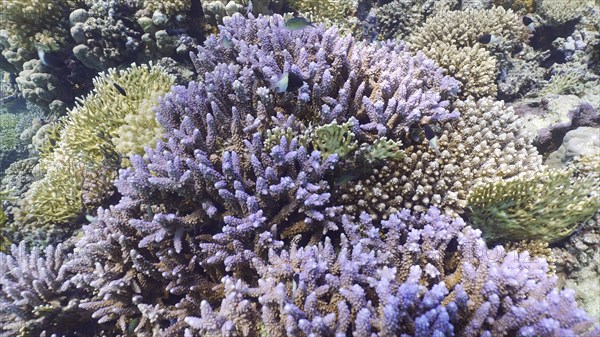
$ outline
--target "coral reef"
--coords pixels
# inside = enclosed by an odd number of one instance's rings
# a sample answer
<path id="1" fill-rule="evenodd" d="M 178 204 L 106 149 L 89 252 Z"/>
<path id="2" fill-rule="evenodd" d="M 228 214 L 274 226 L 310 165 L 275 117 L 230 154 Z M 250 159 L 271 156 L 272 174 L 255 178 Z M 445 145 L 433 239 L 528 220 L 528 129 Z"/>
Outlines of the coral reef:
<path id="1" fill-rule="evenodd" d="M 143 128 L 140 133 L 158 129 L 156 120 L 143 117 L 145 123 L 141 123 L 132 115 L 147 114 L 143 109 L 151 109 L 152 101 L 156 102 L 158 96 L 170 90 L 174 80 L 159 67 L 133 65 L 128 70 L 118 72 L 112 69 L 95 79 L 95 90 L 84 99 L 80 99 L 77 107 L 70 111 L 67 118 L 60 124 L 60 141 L 54 146 L 51 154 L 43 153 L 41 167 L 47 171 L 44 177 L 32 185 L 21 203 L 21 209 L 14 215 L 17 222 L 44 225 L 65 223 L 76 218 L 85 206 L 91 209 L 98 205 L 98 197 L 82 198 L 84 179 L 86 188 L 100 188 L 100 190 L 86 192 L 95 195 L 104 195 L 106 187 L 110 186 L 114 174 L 121 165 L 121 157 L 153 143 L 144 145 L 143 141 L 153 141 L 153 137 L 143 137 L 135 141 L 131 139 L 132 128 L 138 126 Z M 129 120 L 138 123 L 124 129 L 120 128 Z M 84 204 L 85 200 L 97 202 L 93 204 Z M 118 150 L 126 151 L 119 154 Z M 105 174 L 98 174 L 99 170 Z"/>
<path id="2" fill-rule="evenodd" d="M 3 304 L 0 309 L 1 333 L 13 336 L 40 336 L 46 334 L 51 335 L 55 333 L 62 334 L 67 331 L 71 334 L 83 336 L 95 336 L 94 322 L 91 318 L 91 312 L 82 310 L 79 306 L 81 299 L 85 298 L 81 290 L 69 286 L 68 280 L 71 275 L 65 273 L 64 264 L 68 260 L 67 251 L 63 245 L 49 246 L 43 252 L 35 248 L 29 251 L 24 243 L 12 246 L 10 254 L 0 253 L 0 283 L 1 287 L 0 298 Z"/>
<path id="3" fill-rule="evenodd" d="M 468 197 L 467 216 L 471 225 L 482 230 L 484 240 L 495 243 L 504 241 L 527 240 L 539 240 L 551 243 L 558 242 L 574 232 L 579 224 L 589 219 L 600 207 L 600 197 L 597 192 L 600 187 L 600 180 L 589 177 L 582 177 L 574 178 L 572 170 L 552 170 L 540 172 L 528 177 L 522 177 L 507 181 L 499 181 L 480 186 L 472 189 Z"/>
<path id="4" fill-rule="evenodd" d="M 65 101 L 72 100 L 72 94 L 68 88 L 62 84 L 60 78 L 51 73 L 53 72 L 39 60 L 35 59 L 23 63 L 23 68 L 16 80 L 20 91 L 25 99 L 34 104 L 55 115 L 62 115 L 66 110 Z"/>
<path id="5" fill-rule="evenodd" d="M 403 149 L 405 153 L 404 157 L 398 161 L 386 163 L 383 167 L 372 170 L 364 179 L 356 178 L 349 184 L 341 186 L 337 194 L 348 213 L 358 215 L 360 211 L 365 211 L 375 218 L 386 218 L 389 214 L 404 208 L 409 208 L 421 211 L 430 206 L 435 206 L 451 214 L 461 213 L 467 204 L 467 197 L 471 189 L 480 184 L 532 173 L 542 168 L 541 159 L 532 143 L 533 137 L 526 130 L 510 108 L 505 108 L 502 103 L 487 98 L 476 101 L 457 101 L 455 104 L 461 114 L 461 119 L 443 125 L 437 135 L 439 150 L 438 155 L 425 138 L 417 134 L 419 141 Z"/>
<path id="6" fill-rule="evenodd" d="M 522 43 L 527 42 L 529 34 L 525 26 L 522 24 L 521 17 L 510 10 L 506 10 L 501 7 L 493 7 L 495 8 L 484 10 L 469 9 L 462 11 L 441 12 L 427 19 L 423 26 L 413 33 L 409 40 L 412 48 L 417 49 L 422 49 L 436 42 L 443 42 L 454 45 L 459 48 L 468 46 L 473 47 L 478 41 L 479 37 L 485 34 L 491 34 L 501 37 L 501 42 L 492 48 L 497 49 L 511 51 Z"/>
<path id="7" fill-rule="evenodd" d="M 387 39 L 398 38 L 403 39 L 409 35 L 424 19 L 422 11 L 422 5 L 418 2 L 410 0 L 396 0 L 382 6 L 377 9 L 377 23 L 379 34 L 382 39 Z"/>
<path id="8" fill-rule="evenodd" d="M 489 53 L 486 49 L 477 44 L 471 47 L 468 46 L 459 48 L 455 45 L 442 42 L 436 42 L 420 50 L 424 53 L 424 54 L 436 61 L 438 65 L 447 70 L 447 74 L 459 80 L 462 84 L 460 93 L 460 97 L 465 98 L 470 96 L 476 99 L 488 96 L 495 97 L 497 90 L 496 82 L 497 72 L 496 58 Z"/>
<path id="9" fill-rule="evenodd" d="M 555 25 L 561 25 L 566 23 L 569 21 L 577 19 L 580 17 L 588 2 L 587 0 L 573 0 L 567 1 L 545 0 L 539 0 L 536 4 L 536 11 L 548 24 Z"/>
<path id="10" fill-rule="evenodd" d="M 3 170 L 8 167 L 11 163 L 17 159 L 18 151 L 18 132 L 17 128 L 22 118 L 20 115 L 9 113 L 0 113 L 0 170 L 0 179 L 3 175 Z"/>
<path id="11" fill-rule="evenodd" d="M 284 1 L 218 2 L 216 14 L 223 25 L 188 57 L 196 73 L 179 68 L 168 71 L 158 66 L 133 66 L 126 70 L 110 70 L 94 80 L 95 89 L 63 118 L 26 134 L 41 162 L 18 163 L 27 173 L 10 172 L 4 184 L 15 186 L 2 195 L 10 198 L 32 183 L 22 198 L 2 202 L 10 241 L 24 240 L 0 257 L 0 333 L 43 336 L 307 336 L 527 336 L 544 335 L 593 337 L 600 334 L 600 326 L 578 307 L 573 290 L 561 290 L 545 259 L 521 249 L 488 248 L 484 239 L 496 232 L 475 229 L 456 215 L 488 210 L 505 196 L 482 193 L 491 186 L 518 185 L 517 202 L 527 202 L 536 212 L 553 216 L 557 202 L 570 213 L 563 220 L 578 219 L 598 208 L 598 195 L 589 192 L 598 182 L 592 165 L 553 173 L 546 187 L 563 196 L 550 201 L 539 192 L 544 170 L 530 134 L 510 108 L 488 96 L 493 82 L 471 82 L 465 61 L 447 65 L 459 79 L 449 76 L 425 54 L 398 41 L 368 42 L 359 40 L 321 24 L 291 30 L 280 15 L 254 17 L 253 13 L 269 11 Z M 106 35 L 105 44 L 92 52 L 104 67 L 114 58 L 138 58 L 143 54 L 167 56 L 163 64 L 179 64 L 197 37 L 178 25 L 203 24 L 199 0 L 165 2 L 120 0 L 99 2 L 85 1 L 69 17 L 74 27 L 96 18 L 121 21 L 135 46 L 141 26 L 143 47 L 130 53 L 110 50 L 123 36 Z M 507 34 L 506 44 L 481 46 L 469 37 L 437 42 L 465 55 L 470 49 L 501 65 L 527 36 L 519 16 L 499 8 L 453 12 L 461 3 L 455 0 L 438 2 L 420 1 L 422 14 L 433 18 L 474 13 L 493 22 L 469 24 Z M 74 34 L 85 45 L 99 32 Z M 358 3 L 355 11 L 365 20 L 365 3 Z M 474 63 L 471 67 L 482 73 L 494 70 Z M 496 222 L 518 223 L 520 214 Z M 510 215 L 514 208 L 502 203 L 498 208 Z M 175 78 L 194 81 L 173 87 Z M 474 205 L 483 199 L 492 201 L 480 208 Z"/>

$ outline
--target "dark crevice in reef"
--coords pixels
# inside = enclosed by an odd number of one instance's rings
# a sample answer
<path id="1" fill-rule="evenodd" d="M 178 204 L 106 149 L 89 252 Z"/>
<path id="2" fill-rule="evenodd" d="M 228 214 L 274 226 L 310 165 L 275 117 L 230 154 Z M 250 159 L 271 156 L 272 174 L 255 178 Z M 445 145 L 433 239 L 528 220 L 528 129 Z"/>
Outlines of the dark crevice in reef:
<path id="1" fill-rule="evenodd" d="M 576 26 L 580 19 L 574 19 L 564 23 L 564 24 L 557 26 L 552 26 L 544 25 L 536 28 L 536 31 L 530 39 L 530 45 L 536 50 L 550 50 L 550 55 L 541 65 L 546 68 L 550 68 L 554 64 L 562 64 L 566 62 L 566 58 L 563 52 L 558 50 L 552 46 L 552 42 L 558 38 L 566 38 L 574 33 Z"/>

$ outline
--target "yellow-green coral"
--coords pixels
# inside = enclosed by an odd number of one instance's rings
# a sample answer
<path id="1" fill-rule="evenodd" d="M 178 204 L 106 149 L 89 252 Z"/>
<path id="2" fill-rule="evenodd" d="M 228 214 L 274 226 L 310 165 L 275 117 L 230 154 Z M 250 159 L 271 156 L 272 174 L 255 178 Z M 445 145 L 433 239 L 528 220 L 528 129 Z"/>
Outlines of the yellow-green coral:
<path id="1" fill-rule="evenodd" d="M 588 177 L 582 178 L 573 178 L 573 170 L 549 170 L 536 173 L 530 176 L 522 177 L 507 181 L 499 181 L 483 185 L 472 190 L 468 197 L 468 217 L 471 225 L 482 230 L 483 236 L 487 241 L 492 242 L 527 240 L 541 240 L 549 243 L 553 243 L 565 238 L 577 229 L 577 224 L 587 220 L 600 208 L 600 201 L 597 191 L 600 186 L 599 180 Z"/>
<path id="2" fill-rule="evenodd" d="M 487 96 L 495 97 L 497 92 L 496 78 L 498 73 L 495 57 L 490 54 L 486 49 L 477 44 L 460 48 L 455 45 L 444 42 L 436 42 L 422 49 L 423 53 L 438 63 L 438 65 L 445 69 L 447 74 L 455 78 L 462 83 L 460 95 L 463 99 L 469 96 L 476 98 Z"/>
<path id="3" fill-rule="evenodd" d="M 550 94 L 566 94 L 573 93 L 577 94 L 581 92 L 582 89 L 579 83 L 581 76 L 574 72 L 568 72 L 566 73 L 553 75 L 549 83 L 548 83 L 539 91 L 539 95 L 542 96 Z"/>
<path id="4" fill-rule="evenodd" d="M 365 154 L 368 162 L 374 162 L 388 159 L 393 160 L 397 160 L 402 158 L 404 154 L 401 148 L 402 146 L 402 142 L 388 139 L 386 137 L 382 137 L 374 142 L 373 144 L 367 147 Z"/>
<path id="5" fill-rule="evenodd" d="M 2 0 L 2 6 L 3 28 L 5 29 L 9 44 L 14 47 L 22 48 L 31 52 L 35 50 L 34 44 L 40 44 L 48 48 L 53 44 L 62 44 L 68 33 L 63 24 L 71 11 L 83 1 L 71 0 L 64 1 L 48 0 Z"/>
<path id="6" fill-rule="evenodd" d="M 158 123 L 153 108 L 157 101 L 159 96 L 165 92 L 159 91 L 154 93 L 150 93 L 149 97 L 144 99 L 139 103 L 137 112 L 128 114 L 124 118 L 125 123 L 116 130 L 117 137 L 113 138 L 112 142 L 114 143 L 116 151 L 123 156 L 128 157 L 133 154 L 143 154 L 144 147 L 153 145 L 162 137 L 163 131 L 162 127 Z"/>
<path id="7" fill-rule="evenodd" d="M 345 157 L 348 154 L 356 149 L 357 145 L 354 139 L 354 135 L 350 130 L 350 124 L 346 123 L 339 125 L 335 121 L 329 124 L 317 127 L 310 135 L 310 143 L 314 149 L 320 151 L 323 157 L 327 157 L 332 154 L 337 154 L 341 158 Z"/>
<path id="8" fill-rule="evenodd" d="M 94 79 L 95 89 L 86 98 L 79 99 L 76 106 L 61 123 L 60 140 L 51 155 L 43 155 L 40 165 L 47 170 L 46 175 L 39 181 L 33 184 L 21 206 L 21 218 L 16 220 L 41 224 L 68 222 L 76 218 L 84 207 L 93 207 L 86 204 L 82 197 L 83 182 L 86 182 L 86 193 L 91 196 L 105 195 L 104 191 L 93 191 L 88 188 L 106 189 L 114 177 L 110 172 L 116 172 L 120 166 L 127 163 L 121 162 L 122 157 L 131 153 L 138 153 L 143 146 L 154 146 L 143 142 L 155 140 L 157 136 L 148 136 L 147 132 L 160 130 L 155 119 L 147 117 L 152 114 L 151 107 L 156 104 L 159 96 L 169 91 L 175 80 L 160 67 L 132 65 L 129 69 L 116 72 L 114 68 Z M 86 173 L 92 171 L 105 171 L 108 173 L 100 176 Z M 136 140 L 131 139 L 133 134 L 146 135 Z M 123 127 L 128 121 L 134 123 L 128 127 Z M 123 89 L 123 94 L 117 89 L 116 85 Z M 144 116 L 139 118 L 132 117 L 139 114 Z M 97 177 L 98 181 L 89 181 Z M 96 198 L 87 198 L 96 202 Z M 144 128 L 136 131 L 136 127 Z"/>
<path id="9" fill-rule="evenodd" d="M 55 161 L 53 165 L 49 165 L 44 178 L 33 183 L 19 204 L 20 208 L 15 214 L 15 220 L 19 223 L 26 224 L 34 222 L 39 225 L 43 225 L 55 223 L 65 223 L 75 218 L 82 209 L 82 186 L 83 180 L 82 173 L 85 167 L 81 162 L 71 158 L 54 156 Z"/>
<path id="10" fill-rule="evenodd" d="M 354 7 L 352 1 L 346 0 L 290 0 L 288 2 L 291 8 L 295 9 L 303 15 L 316 22 L 330 22 L 334 24 L 341 25 L 345 24 L 350 14 L 354 11 Z"/>
<path id="11" fill-rule="evenodd" d="M 175 80 L 160 67 L 143 65 L 138 67 L 134 64 L 130 68 L 118 72 L 111 68 L 108 73 L 104 73 L 94 79 L 94 91 L 83 99 L 78 99 L 75 108 L 68 113 L 68 117 L 65 121 L 59 146 L 64 155 L 78 159 L 84 163 L 99 164 L 105 159 L 105 147 L 113 148 L 112 139 L 124 140 L 128 137 L 119 135 L 120 127 L 124 125 L 126 116 L 139 114 L 143 108 L 150 109 L 153 104 L 147 100 L 153 97 L 157 103 L 157 97 L 169 91 Z M 121 143 L 121 148 L 133 151 L 139 144 L 131 147 Z M 125 90 L 126 96 L 120 93 L 114 85 L 116 84 Z M 152 119 L 146 126 L 158 123 Z"/>

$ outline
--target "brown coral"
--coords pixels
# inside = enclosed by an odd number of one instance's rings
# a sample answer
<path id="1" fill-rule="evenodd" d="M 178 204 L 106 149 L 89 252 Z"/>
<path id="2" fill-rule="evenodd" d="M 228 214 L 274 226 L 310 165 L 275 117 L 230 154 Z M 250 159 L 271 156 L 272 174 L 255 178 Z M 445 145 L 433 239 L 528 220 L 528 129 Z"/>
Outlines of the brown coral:
<path id="1" fill-rule="evenodd" d="M 524 128 L 511 108 L 504 107 L 503 103 L 487 98 L 476 101 L 470 100 L 456 102 L 455 107 L 461 112 L 461 118 L 457 121 L 445 124 L 438 136 L 439 156 L 428 143 L 426 139 L 405 149 L 405 156 L 397 162 L 391 162 L 381 168 L 372 170 L 371 175 L 340 187 L 341 192 L 338 196 L 348 213 L 355 214 L 361 209 L 365 209 L 374 218 L 386 218 L 391 213 L 405 207 L 420 211 L 434 205 L 448 213 L 462 213 L 470 189 L 482 183 L 528 174 L 541 168 L 541 158 L 532 144 L 532 136 L 525 133 Z"/>
<path id="2" fill-rule="evenodd" d="M 451 44 L 443 42 L 438 42 L 425 47 L 422 51 L 429 57 L 438 63 L 442 68 L 446 69 L 448 75 L 452 76 L 461 82 L 462 86 L 460 95 L 464 98 L 471 96 L 478 98 L 489 96 L 496 97 L 497 87 L 495 80 L 497 76 L 497 70 L 496 59 L 484 48 L 478 44 L 461 48 Z"/>

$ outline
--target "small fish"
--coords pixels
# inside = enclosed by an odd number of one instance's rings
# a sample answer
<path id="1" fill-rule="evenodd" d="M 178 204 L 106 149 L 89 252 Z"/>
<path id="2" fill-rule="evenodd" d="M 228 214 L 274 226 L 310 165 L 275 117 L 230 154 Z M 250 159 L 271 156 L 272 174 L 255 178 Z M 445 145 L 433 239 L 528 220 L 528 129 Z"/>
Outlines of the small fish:
<path id="1" fill-rule="evenodd" d="M 429 144 L 434 150 L 439 157 L 440 154 L 439 147 L 437 142 L 438 142 L 437 136 L 436 135 L 432 128 L 428 125 L 424 125 L 423 127 L 425 135 L 429 142 Z"/>
<path id="2" fill-rule="evenodd" d="M 528 28 L 530 32 L 535 32 L 535 30 L 534 21 L 528 16 L 523 16 L 522 21 L 524 25 Z"/>
<path id="3" fill-rule="evenodd" d="M 306 28 L 309 26 L 314 27 L 313 23 L 312 23 L 308 20 L 306 18 L 300 17 L 295 17 L 290 19 L 289 19 L 285 22 L 285 26 L 288 30 L 292 31 L 301 30 Z"/>
<path id="4" fill-rule="evenodd" d="M 97 222 L 98 218 L 91 215 L 87 214 L 86 213 L 85 217 L 88 222 L 93 223 Z"/>
<path id="5" fill-rule="evenodd" d="M 300 88 L 304 83 L 302 78 L 298 75 L 293 72 L 284 72 L 280 77 L 274 85 L 273 88 L 277 93 L 292 92 Z"/>
<path id="6" fill-rule="evenodd" d="M 492 34 L 484 34 L 478 38 L 478 42 L 482 43 L 483 44 L 497 44 L 501 42 L 501 38 Z"/>
<path id="7" fill-rule="evenodd" d="M 39 48 L 37 50 L 40 61 L 46 66 L 52 68 L 62 68 L 64 65 L 64 61 L 65 61 L 58 53 L 54 52 L 50 52 L 46 51 L 41 48 L 37 47 Z"/>
<path id="8" fill-rule="evenodd" d="M 113 85 L 116 89 L 121 95 L 126 96 L 126 92 L 124 88 L 121 87 L 121 86 L 114 82 L 112 82 Z"/>
<path id="9" fill-rule="evenodd" d="M 300 279 L 300 275 L 298 273 L 294 273 L 293 278 L 292 289 L 292 293 L 295 294 L 297 290 Z"/>
<path id="10" fill-rule="evenodd" d="M 253 4 L 251 0 L 249 1 L 248 2 L 246 14 L 249 14 L 253 12 Z"/>
<path id="11" fill-rule="evenodd" d="M 411 129 L 409 133 L 409 137 L 413 142 L 418 143 L 421 141 L 421 136 L 419 130 L 415 128 L 416 129 Z"/>
<path id="12" fill-rule="evenodd" d="M 349 171 L 335 178 L 333 182 L 335 186 L 342 186 L 351 181 L 355 180 L 360 176 L 360 172 L 356 171 Z"/>
<path id="13" fill-rule="evenodd" d="M 170 36 L 177 35 L 181 35 L 186 33 L 187 31 L 187 29 L 183 28 L 169 28 L 165 29 L 166 33 Z"/>
<path id="14" fill-rule="evenodd" d="M 226 48 L 229 49 L 232 47 L 233 43 L 227 36 L 223 36 L 221 39 L 221 45 Z"/>
<path id="15" fill-rule="evenodd" d="M 127 335 L 129 336 L 133 336 L 135 332 L 135 330 L 140 321 L 139 317 L 136 317 L 129 322 L 127 329 Z"/>

